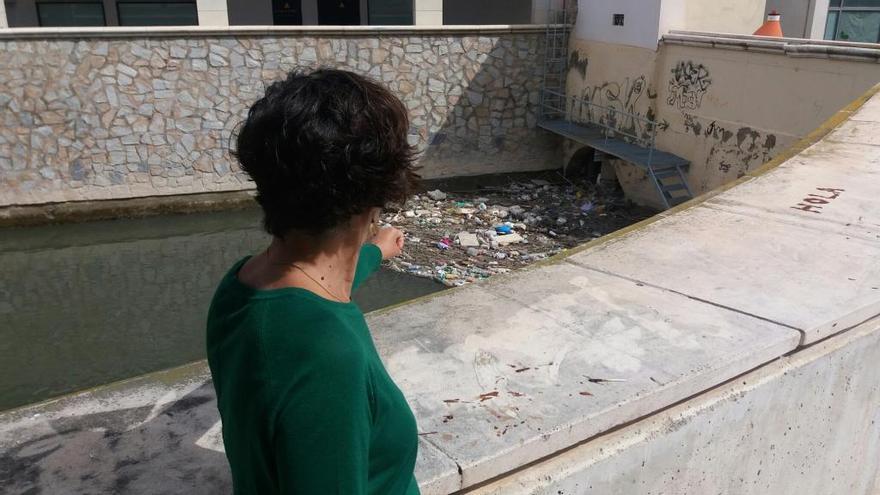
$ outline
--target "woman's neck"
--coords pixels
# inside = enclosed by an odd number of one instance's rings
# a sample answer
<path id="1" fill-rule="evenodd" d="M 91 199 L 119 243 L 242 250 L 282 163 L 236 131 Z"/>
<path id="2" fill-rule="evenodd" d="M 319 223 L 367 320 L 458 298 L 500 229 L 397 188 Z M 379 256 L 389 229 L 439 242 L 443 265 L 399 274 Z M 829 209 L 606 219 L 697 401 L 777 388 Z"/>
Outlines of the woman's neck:
<path id="1" fill-rule="evenodd" d="M 350 300 L 352 285 L 356 269 L 361 243 L 351 235 L 326 235 L 319 239 L 309 236 L 291 234 L 284 239 L 275 237 L 264 254 L 264 259 L 260 271 L 266 275 L 260 279 L 273 281 L 272 286 L 292 286 L 305 288 L 330 299 L 346 302 Z"/>

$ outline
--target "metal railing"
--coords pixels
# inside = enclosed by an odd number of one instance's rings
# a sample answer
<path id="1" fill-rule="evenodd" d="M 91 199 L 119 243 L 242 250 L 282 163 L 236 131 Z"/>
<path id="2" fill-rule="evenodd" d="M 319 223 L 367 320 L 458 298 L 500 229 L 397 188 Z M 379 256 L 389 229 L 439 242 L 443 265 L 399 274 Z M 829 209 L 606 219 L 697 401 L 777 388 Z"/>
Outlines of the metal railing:
<path id="1" fill-rule="evenodd" d="M 562 9 L 554 9 L 555 0 L 549 0 L 548 5 L 545 38 L 545 46 L 539 114 L 539 121 L 563 121 L 567 127 L 563 132 L 567 132 L 570 137 L 575 135 L 575 127 L 588 125 L 599 130 L 604 138 L 605 144 L 612 138 L 641 146 L 647 150 L 647 161 L 646 166 L 649 177 L 660 194 L 662 202 L 667 208 L 670 206 L 663 183 L 653 165 L 659 123 L 651 119 L 613 107 L 598 104 L 583 97 L 566 96 L 566 86 L 568 71 L 568 50 L 573 21 L 576 19 L 576 2 L 572 0 L 561 0 Z M 690 191 L 679 167 L 675 165 L 675 169 L 690 196 Z"/>
<path id="2" fill-rule="evenodd" d="M 656 121 L 641 116 L 636 114 L 611 107 L 597 104 L 582 97 L 567 96 L 563 93 L 544 88 L 544 93 L 542 114 L 556 116 L 556 120 L 564 120 L 569 130 L 573 130 L 574 126 L 588 124 L 600 130 L 607 144 L 608 139 L 616 138 L 645 147 L 648 151 L 648 166 L 650 170 L 656 145 L 658 126 Z M 621 121 L 641 124 L 641 126 L 632 125 L 636 132 L 630 131 L 620 125 Z M 641 133 L 636 130 L 643 129 Z"/>

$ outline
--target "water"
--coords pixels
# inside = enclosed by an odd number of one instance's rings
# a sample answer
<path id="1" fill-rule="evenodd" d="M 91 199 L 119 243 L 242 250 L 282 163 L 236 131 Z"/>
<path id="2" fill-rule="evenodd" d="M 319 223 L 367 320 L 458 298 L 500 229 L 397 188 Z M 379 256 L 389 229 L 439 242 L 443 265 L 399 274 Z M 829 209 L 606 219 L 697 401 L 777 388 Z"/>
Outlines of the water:
<path id="1" fill-rule="evenodd" d="M 0 410 L 42 400 L 54 396 L 182 364 L 204 358 L 204 319 L 215 285 L 234 262 L 265 247 L 269 238 L 259 230 L 259 212 L 251 210 L 13 229 L 0 230 Z M 382 270 L 354 296 L 365 312 L 440 290 L 444 287 L 431 281 Z"/>

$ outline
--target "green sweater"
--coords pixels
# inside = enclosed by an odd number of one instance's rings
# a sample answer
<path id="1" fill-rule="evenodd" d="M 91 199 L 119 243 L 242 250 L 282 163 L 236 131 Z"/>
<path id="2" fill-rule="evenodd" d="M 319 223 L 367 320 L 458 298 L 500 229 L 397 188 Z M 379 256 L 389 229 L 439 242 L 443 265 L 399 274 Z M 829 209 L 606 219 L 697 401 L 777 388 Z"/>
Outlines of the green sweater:
<path id="1" fill-rule="evenodd" d="M 207 321 L 207 352 L 223 427 L 223 439 L 236 494 L 266 494 L 417 495 L 419 491 L 413 475 L 418 443 L 415 419 L 402 394 L 387 373 L 379 357 L 362 313 L 355 303 L 332 302 L 300 287 L 258 291 L 239 282 L 236 275 L 248 257 L 236 263 L 222 280 L 214 296 Z M 361 249 L 354 282 L 355 288 L 379 268 L 382 252 L 372 244 Z"/>

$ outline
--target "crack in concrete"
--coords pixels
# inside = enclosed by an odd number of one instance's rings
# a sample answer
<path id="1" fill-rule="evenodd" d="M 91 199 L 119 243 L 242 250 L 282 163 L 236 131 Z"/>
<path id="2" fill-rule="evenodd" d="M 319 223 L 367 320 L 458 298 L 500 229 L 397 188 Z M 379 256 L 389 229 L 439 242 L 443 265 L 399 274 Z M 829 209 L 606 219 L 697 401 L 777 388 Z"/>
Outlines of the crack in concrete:
<path id="1" fill-rule="evenodd" d="M 580 263 L 567 258 L 565 262 L 574 266 L 611 276 L 646 286 L 676 294 L 703 303 L 740 314 L 766 322 L 796 331 L 800 334 L 800 338 L 798 348 L 802 346 L 806 337 L 806 331 L 797 327 L 736 308 L 672 289 L 605 270 Z"/>

